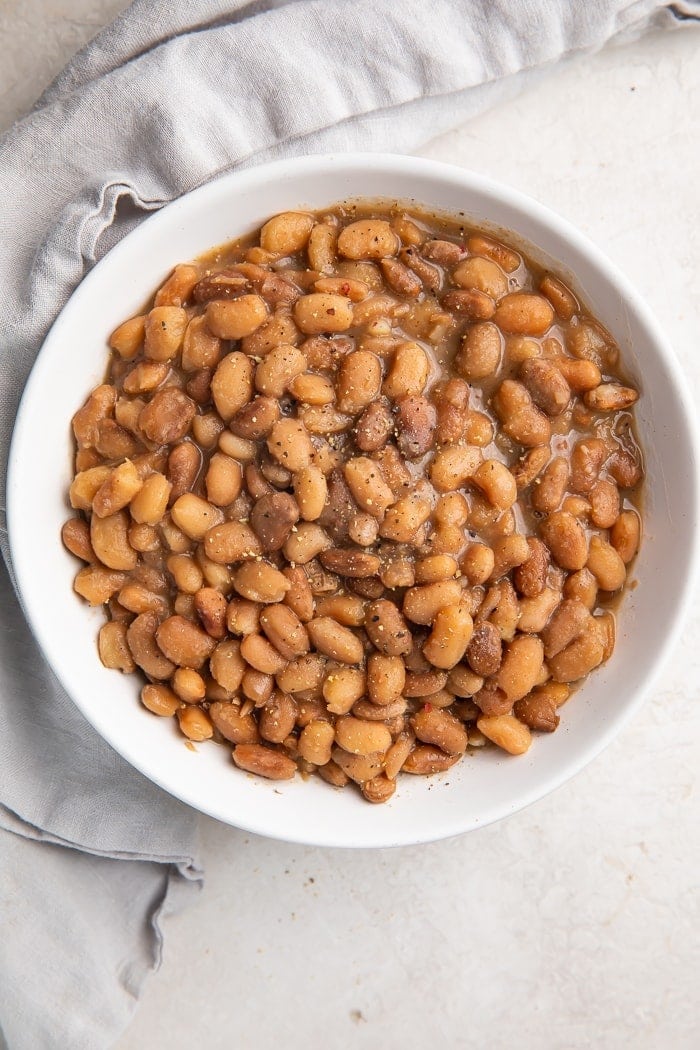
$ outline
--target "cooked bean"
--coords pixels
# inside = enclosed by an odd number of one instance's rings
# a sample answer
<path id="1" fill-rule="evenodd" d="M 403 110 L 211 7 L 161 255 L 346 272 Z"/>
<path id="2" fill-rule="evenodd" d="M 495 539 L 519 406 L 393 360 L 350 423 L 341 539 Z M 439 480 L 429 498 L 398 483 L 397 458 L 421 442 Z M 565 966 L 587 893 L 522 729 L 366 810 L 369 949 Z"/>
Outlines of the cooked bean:
<path id="1" fill-rule="evenodd" d="M 127 642 L 134 661 L 149 677 L 161 680 L 170 678 L 175 669 L 175 665 L 161 650 L 156 641 L 156 632 L 159 626 L 158 616 L 152 612 L 147 612 L 136 616 L 127 629 Z"/>
<path id="2" fill-rule="evenodd" d="M 513 574 L 513 581 L 520 594 L 532 598 L 542 593 L 546 585 L 547 575 L 549 564 L 549 558 L 547 549 L 543 542 L 535 537 L 528 537 L 527 542 L 528 554 L 526 559 L 517 565 Z"/>
<path id="3" fill-rule="evenodd" d="M 519 755 L 525 753 L 529 748 L 532 740 L 529 728 L 509 713 L 490 717 L 483 716 L 477 720 L 477 727 L 481 733 L 503 750 L 513 755 Z"/>
<path id="4" fill-rule="evenodd" d="M 476 447 L 463 445 L 450 445 L 439 449 L 435 454 L 429 468 L 429 477 L 435 489 L 439 492 L 450 492 L 463 486 L 466 481 L 473 478 L 482 463 L 482 454 L 480 449 Z"/>
<path id="5" fill-rule="evenodd" d="M 237 592 L 243 597 L 255 602 L 270 603 L 282 601 L 291 584 L 283 574 L 272 565 L 261 559 L 245 562 L 234 571 L 232 578 L 233 584 Z"/>
<path id="6" fill-rule="evenodd" d="M 282 671 L 288 662 L 270 642 L 260 634 L 249 634 L 244 637 L 240 644 L 240 652 L 246 663 L 257 670 L 266 674 L 273 675 Z"/>
<path id="7" fill-rule="evenodd" d="M 453 605 L 458 605 L 463 590 L 458 580 L 447 580 L 442 582 L 409 588 L 404 596 L 403 605 L 403 614 L 414 623 L 428 625 L 432 623 L 440 609 Z"/>
<path id="8" fill-rule="evenodd" d="M 591 510 L 591 521 L 598 528 L 607 529 L 612 527 L 618 519 L 620 512 L 620 498 L 618 489 L 614 481 L 607 479 L 599 479 L 594 485 L 589 494 Z"/>
<path id="9" fill-rule="evenodd" d="M 283 547 L 284 554 L 290 563 L 302 565 L 308 564 L 322 551 L 332 546 L 332 540 L 324 530 L 318 524 L 311 522 L 303 522 L 290 534 Z"/>
<path id="10" fill-rule="evenodd" d="M 451 669 L 463 658 L 472 635 L 473 629 L 472 617 L 464 606 L 459 604 L 440 608 L 435 617 L 431 634 L 423 647 L 423 653 L 432 665 L 447 670 Z"/>
<path id="11" fill-rule="evenodd" d="M 407 342 L 398 346 L 393 356 L 391 366 L 382 388 L 385 395 L 395 401 L 409 396 L 422 394 L 428 379 L 430 367 L 426 352 L 415 343 Z"/>
<path id="12" fill-rule="evenodd" d="M 169 503 L 174 503 L 184 494 L 191 491 L 195 484 L 201 468 L 201 454 L 199 450 L 192 442 L 183 441 L 173 447 L 168 457 L 167 464 L 167 480 L 170 485 Z"/>
<path id="13" fill-rule="evenodd" d="M 380 266 L 387 285 L 397 294 L 411 298 L 416 298 L 423 290 L 422 282 L 410 269 L 397 259 L 386 258 L 381 261 Z"/>
<path id="14" fill-rule="evenodd" d="M 535 405 L 551 417 L 559 416 L 568 405 L 571 397 L 571 390 L 561 371 L 552 363 L 540 358 L 530 358 L 522 363 L 519 372 L 519 377 L 529 392 Z"/>
<path id="15" fill-rule="evenodd" d="M 534 404 L 527 389 L 520 383 L 512 380 L 505 380 L 494 395 L 493 406 L 503 426 L 504 432 L 515 441 L 527 447 L 543 444 L 549 441 L 551 434 L 551 426 L 548 419 Z"/>
<path id="16" fill-rule="evenodd" d="M 400 543 L 408 543 L 413 539 L 420 528 L 429 519 L 431 508 L 429 503 L 414 492 L 396 501 L 392 506 L 387 509 L 384 519 L 379 529 L 379 534 L 385 539 Z"/>
<path id="17" fill-rule="evenodd" d="M 82 518 L 71 518 L 62 527 L 61 536 L 63 544 L 72 554 L 86 562 L 93 562 L 96 557 L 90 541 L 90 530 L 88 525 Z"/>
<path id="18" fill-rule="evenodd" d="M 341 255 L 351 259 L 382 259 L 386 257 L 396 255 L 398 248 L 398 240 L 389 223 L 383 220 L 375 219 L 363 219 L 352 223 L 343 228 L 338 238 L 338 250 Z"/>
<path id="19" fill-rule="evenodd" d="M 434 405 L 421 395 L 410 395 L 399 401 L 396 421 L 397 441 L 400 452 L 408 459 L 414 459 L 422 457 L 432 447 L 434 430 L 437 424 L 437 413 Z"/>
<path id="20" fill-rule="evenodd" d="M 415 713 L 411 720 L 411 725 L 417 738 L 424 743 L 436 746 L 442 751 L 450 755 L 459 755 L 465 752 L 467 745 L 467 734 L 461 722 L 448 711 L 436 709 L 427 704 Z"/>
<path id="21" fill-rule="evenodd" d="M 504 464 L 497 460 L 487 459 L 481 463 L 471 477 L 471 482 L 481 490 L 492 504 L 502 510 L 509 509 L 515 502 L 517 498 L 517 489 L 515 480 L 511 472 Z"/>
<path id="22" fill-rule="evenodd" d="M 640 538 L 640 527 L 638 515 L 633 510 L 623 510 L 613 525 L 610 532 L 610 543 L 617 552 L 624 564 L 627 565 L 631 562 L 638 550 Z"/>
<path id="23" fill-rule="evenodd" d="M 588 556 L 588 549 L 585 532 L 579 521 L 570 514 L 564 511 L 556 511 L 548 516 L 540 525 L 540 531 L 542 539 L 550 551 L 554 559 L 561 568 L 571 571 L 575 571 L 585 567 Z"/>
<path id="24" fill-rule="evenodd" d="M 329 673 L 323 684 L 323 695 L 327 704 L 328 711 L 336 716 L 348 713 L 356 702 L 366 693 L 366 677 L 365 672 L 356 668 L 341 666 Z"/>
<path id="25" fill-rule="evenodd" d="M 234 763 L 240 768 L 248 772 L 274 780 L 292 779 L 296 771 L 296 765 L 293 760 L 281 752 L 255 743 L 237 744 L 233 752 Z"/>
<path id="26" fill-rule="evenodd" d="M 545 587 L 538 595 L 531 597 L 522 597 L 519 601 L 520 616 L 518 622 L 518 629 L 525 633 L 540 633 L 544 628 L 553 612 L 557 607 L 562 599 L 561 591 L 553 588 Z"/>
<path id="27" fill-rule="evenodd" d="M 603 440 L 599 438 L 586 438 L 578 441 L 573 448 L 571 454 L 571 487 L 575 493 L 589 493 L 598 479 L 599 473 L 607 456 L 608 451 Z"/>
<path id="28" fill-rule="evenodd" d="M 430 775 L 447 770 L 459 760 L 459 754 L 452 755 L 444 752 L 432 745 L 419 744 L 414 747 L 405 760 L 402 767 L 402 772 L 418 775 Z"/>
<path id="29" fill-rule="evenodd" d="M 307 623 L 306 628 L 312 643 L 319 652 L 335 660 L 349 664 L 358 664 L 362 661 L 364 652 L 361 640 L 348 628 L 338 624 L 331 617 L 317 617 Z"/>
<path id="30" fill-rule="evenodd" d="M 165 514 L 172 487 L 170 483 L 163 474 L 154 473 L 145 480 L 137 493 L 131 500 L 129 509 L 131 516 L 135 522 L 142 524 L 155 525 L 159 523 Z"/>
<path id="31" fill-rule="evenodd" d="M 624 584 L 626 577 L 626 568 L 623 560 L 615 547 L 597 535 L 593 535 L 590 540 L 588 556 L 586 566 L 593 574 L 602 590 L 610 592 L 620 589 Z"/>
<path id="32" fill-rule="evenodd" d="M 321 516 L 327 497 L 327 483 L 323 473 L 317 466 L 311 465 L 295 473 L 293 482 L 294 492 L 300 515 L 306 521 L 314 521 Z"/>
<path id="33" fill-rule="evenodd" d="M 488 622 L 482 622 L 475 625 L 466 652 L 466 658 L 470 667 L 475 674 L 482 677 L 488 677 L 497 673 L 501 665 L 502 653 L 502 646 L 500 634 L 496 626 Z"/>
<path id="34" fill-rule="evenodd" d="M 186 668 L 177 668 L 172 676 L 171 683 L 174 692 L 179 700 L 186 703 L 198 703 L 206 697 L 206 688 L 204 680 L 200 674 L 192 669 Z"/>
<path id="35" fill-rule="evenodd" d="M 588 625 L 575 639 L 560 652 L 548 660 L 549 669 L 555 682 L 569 683 L 578 680 L 586 675 L 601 663 L 605 654 L 605 646 L 593 617 L 589 617 Z"/>
<path id="36" fill-rule="evenodd" d="M 148 439 L 158 444 L 169 444 L 182 438 L 189 430 L 196 411 L 194 401 L 175 387 L 169 387 L 155 392 L 151 400 L 141 411 L 138 418 L 138 425 Z"/>
<path id="37" fill-rule="evenodd" d="M 213 335 L 223 339 L 236 340 L 249 336 L 258 329 L 267 318 L 268 312 L 264 299 L 260 295 L 246 294 L 230 300 L 219 299 L 209 302 L 206 307 L 205 314 L 207 325 Z"/>
<path id="38" fill-rule="evenodd" d="M 149 684 L 142 686 L 140 697 L 142 704 L 152 713 L 164 717 L 171 717 L 179 711 L 181 705 L 178 698 L 173 691 L 163 684 Z"/>
<path id="39" fill-rule="evenodd" d="M 148 314 L 145 319 L 144 330 L 144 352 L 146 357 L 156 361 L 164 361 L 172 359 L 177 353 L 182 343 L 188 321 L 186 311 L 179 307 L 173 306 L 156 306 Z"/>
<path id="40" fill-rule="evenodd" d="M 571 358 L 558 356 L 551 359 L 551 363 L 556 366 L 573 392 L 579 394 L 595 389 L 601 382 L 601 371 L 594 362 L 587 360 L 579 360 Z"/>
<path id="41" fill-rule="evenodd" d="M 355 755 L 368 756 L 386 752 L 392 743 L 391 735 L 387 727 L 380 723 L 366 721 L 349 716 L 340 716 L 336 722 L 335 737 L 337 743 L 341 749 Z"/>
<path id="42" fill-rule="evenodd" d="M 318 292 L 305 295 L 298 299 L 294 306 L 294 318 L 301 331 L 308 334 L 343 332 L 350 328 L 353 323 L 353 311 L 351 301 L 344 296 Z"/>
<path id="43" fill-rule="evenodd" d="M 137 553 L 131 546 L 128 539 L 129 518 L 125 511 L 121 510 L 106 517 L 100 518 L 93 514 L 90 526 L 90 541 L 95 554 L 102 564 L 113 570 L 131 570 L 135 568 L 137 563 Z"/>
<path id="44" fill-rule="evenodd" d="M 188 706 L 177 711 L 177 715 L 180 731 L 190 740 L 200 742 L 209 739 L 213 736 L 213 726 L 207 714 L 201 709 L 195 706 Z"/>
<path id="45" fill-rule="evenodd" d="M 128 645 L 127 636 L 127 625 L 119 622 L 108 622 L 101 627 L 98 637 L 98 650 L 101 661 L 105 667 L 119 670 L 126 674 L 135 671 L 135 663 Z"/>
<path id="46" fill-rule="evenodd" d="M 225 597 L 216 589 L 209 587 L 203 587 L 194 594 L 194 609 L 203 627 L 210 636 L 219 640 L 225 637 L 226 631 L 226 623 L 227 603 Z"/>
<path id="47" fill-rule="evenodd" d="M 125 321 L 114 330 L 109 339 L 109 344 L 123 359 L 128 360 L 136 356 L 142 345 L 145 332 L 145 315 L 139 315 Z"/>
<path id="48" fill-rule="evenodd" d="M 492 576 L 495 566 L 495 558 L 493 550 L 489 547 L 480 543 L 470 543 L 461 558 L 459 565 L 469 584 L 473 586 L 482 584 Z"/>
<path id="49" fill-rule="evenodd" d="M 533 509 L 541 513 L 548 514 L 557 510 L 560 506 L 564 497 L 569 479 L 569 466 L 567 460 L 560 456 L 552 459 L 535 483 L 531 493 L 530 499 Z"/>
<path id="50" fill-rule="evenodd" d="M 291 660 L 309 651 L 310 646 L 308 634 L 301 621 L 294 611 L 286 605 L 280 603 L 271 606 L 263 610 L 260 616 L 260 626 L 269 640 L 283 657 L 287 660 Z"/>
<path id="51" fill-rule="evenodd" d="M 592 410 L 598 412 L 610 412 L 628 408 L 638 400 L 639 394 L 635 389 L 614 383 L 602 383 L 596 388 L 585 393 L 583 397 L 584 403 Z"/>
<path id="52" fill-rule="evenodd" d="M 537 294 L 524 292 L 515 292 L 507 295 L 500 301 L 495 314 L 494 321 L 503 332 L 536 336 L 543 335 L 554 322 L 554 311 L 549 301 L 542 296 Z"/>
<path id="53" fill-rule="evenodd" d="M 267 448 L 274 459 L 293 473 L 303 469 L 309 466 L 313 449 L 307 429 L 301 421 L 289 418 L 283 418 L 274 424 L 267 440 Z"/>
<path id="54" fill-rule="evenodd" d="M 556 609 L 541 633 L 545 655 L 548 660 L 559 653 L 577 637 L 588 623 L 589 613 L 587 606 L 576 598 L 566 598 Z"/>
<path id="55" fill-rule="evenodd" d="M 212 653 L 216 645 L 215 640 L 195 624 L 181 616 L 175 615 L 164 620 L 156 630 L 156 641 L 163 654 L 177 666 L 199 669 Z"/>
<path id="56" fill-rule="evenodd" d="M 371 702 L 376 705 L 385 706 L 395 703 L 401 696 L 405 685 L 406 673 L 405 665 L 401 656 L 386 655 L 376 651 L 368 656 L 367 667 L 367 689 Z"/>
<path id="57" fill-rule="evenodd" d="M 314 226 L 314 217 L 308 213 L 288 211 L 278 214 L 263 225 L 260 234 L 260 244 L 264 250 L 276 256 L 285 256 L 290 255 L 304 248 L 307 244 L 311 231 Z"/>
<path id="58" fill-rule="evenodd" d="M 457 561 L 452 555 L 445 553 L 426 556 L 416 562 L 416 583 L 423 584 L 438 582 L 455 577 L 460 570 Z"/>
<path id="59" fill-rule="evenodd" d="M 544 657 L 543 645 L 539 638 L 528 635 L 518 635 L 506 648 L 497 678 L 498 685 L 503 689 L 511 704 L 528 694 L 536 683 L 541 670 Z"/>
<path id="60" fill-rule="evenodd" d="M 171 517 L 174 523 L 186 536 L 198 541 L 204 539 L 206 535 L 221 523 L 223 516 L 221 510 L 200 497 L 190 493 L 186 493 L 176 500 L 171 509 Z"/>
<path id="61" fill-rule="evenodd" d="M 381 517 L 394 500 L 393 494 L 386 482 L 379 464 L 367 457 L 359 456 L 348 460 L 344 467 L 343 473 L 348 486 L 356 502 L 363 510 L 376 516 Z"/>

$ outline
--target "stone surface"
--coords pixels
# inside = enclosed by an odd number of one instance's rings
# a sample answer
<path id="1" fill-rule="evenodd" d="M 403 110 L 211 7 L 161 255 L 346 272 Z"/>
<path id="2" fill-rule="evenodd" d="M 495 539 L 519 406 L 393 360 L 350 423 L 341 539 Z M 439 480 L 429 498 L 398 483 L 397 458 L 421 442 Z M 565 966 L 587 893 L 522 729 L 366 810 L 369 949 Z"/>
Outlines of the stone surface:
<path id="1" fill-rule="evenodd" d="M 349 852 L 303 848 L 255 838 L 202 818 L 207 883 L 198 903 L 168 924 L 165 957 L 118 1049 L 210 1050 L 339 1047 L 419 1050 L 431 1046 L 534 1050 L 658 1050 L 694 1050 L 700 1043 L 697 984 L 700 967 L 700 802 L 700 704 L 698 700 L 700 605 L 696 598 L 687 628 L 670 661 L 663 685 L 617 741 L 577 778 L 550 797 L 496 826 L 436 845 L 381 852 Z M 462 165 L 511 183 L 562 213 L 595 239 L 645 295 L 669 334 L 694 389 L 698 383 L 700 176 L 700 33 L 655 36 L 560 69 L 516 99 L 428 145 L 423 154 Z M 0 123 L 5 126 L 26 107 L 75 49 L 125 4 L 100 0 L 7 0 L 0 11 L 0 35 L 5 43 Z"/>

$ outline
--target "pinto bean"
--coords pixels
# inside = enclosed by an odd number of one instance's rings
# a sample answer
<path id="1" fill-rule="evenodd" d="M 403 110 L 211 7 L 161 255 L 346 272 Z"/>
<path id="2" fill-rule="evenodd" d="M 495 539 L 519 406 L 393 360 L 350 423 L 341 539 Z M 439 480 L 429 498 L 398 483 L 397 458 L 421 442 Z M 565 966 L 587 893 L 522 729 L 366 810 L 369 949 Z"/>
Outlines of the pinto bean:
<path id="1" fill-rule="evenodd" d="M 561 371 L 552 363 L 540 358 L 530 358 L 522 363 L 519 372 L 519 377 L 529 392 L 535 405 L 551 417 L 555 417 L 561 414 L 569 403 L 571 396 L 571 390 Z"/>
<path id="2" fill-rule="evenodd" d="M 393 429 L 394 422 L 387 402 L 383 397 L 368 405 L 360 417 L 355 428 L 355 443 L 362 452 L 371 452 L 376 451 L 384 447 Z"/>
<path id="3" fill-rule="evenodd" d="M 433 435 L 437 422 L 437 414 L 434 405 L 421 395 L 411 395 L 399 401 L 396 422 L 397 439 L 399 450 L 407 459 L 414 459 L 422 457 L 431 447 L 433 440 Z"/>

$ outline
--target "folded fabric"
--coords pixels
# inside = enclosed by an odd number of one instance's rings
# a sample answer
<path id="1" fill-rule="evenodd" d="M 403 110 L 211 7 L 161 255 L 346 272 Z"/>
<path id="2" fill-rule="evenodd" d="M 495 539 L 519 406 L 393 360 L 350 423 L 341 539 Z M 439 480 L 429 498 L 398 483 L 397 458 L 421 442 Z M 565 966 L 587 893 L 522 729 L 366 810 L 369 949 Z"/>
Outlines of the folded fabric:
<path id="1" fill-rule="evenodd" d="M 12 424 L 23 385 L 49 326 L 80 279 L 142 216 L 224 170 L 277 156 L 351 149 L 411 151 L 436 134 L 477 113 L 558 62 L 653 29 L 689 25 L 700 17 L 698 2 L 667 4 L 654 0 L 521 0 L 433 0 L 428 11 L 422 0 L 268 0 L 259 3 L 240 0 L 139 0 L 74 59 L 34 107 L 0 142 L 0 282 L 1 286 L 0 463 L 3 483 Z M 201 879 L 195 814 L 144 779 L 98 738 L 52 676 L 26 627 L 10 581 L 12 571 L 4 525 L 0 521 L 0 547 L 8 569 L 0 578 L 0 925 L 0 1031 L 11 1050 L 108 1047 L 128 1022 L 146 973 L 159 965 L 161 917 L 188 898 Z"/>

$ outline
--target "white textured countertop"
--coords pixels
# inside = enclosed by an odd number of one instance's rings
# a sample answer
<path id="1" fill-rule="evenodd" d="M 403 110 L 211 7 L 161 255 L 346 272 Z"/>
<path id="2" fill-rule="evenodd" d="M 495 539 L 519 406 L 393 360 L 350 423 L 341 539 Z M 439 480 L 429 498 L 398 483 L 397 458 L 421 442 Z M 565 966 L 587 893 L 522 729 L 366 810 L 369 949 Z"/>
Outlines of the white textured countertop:
<path id="1" fill-rule="evenodd" d="M 207 878 L 201 897 L 185 914 L 168 921 L 165 958 L 118 1050 L 229 1050 L 422 1048 L 432 1046 L 533 1050 L 695 1050 L 700 1044 L 700 697 L 700 604 L 698 600 L 660 689 L 617 741 L 584 772 L 553 795 L 504 822 L 442 844 L 380 852 L 346 852 L 299 847 L 258 839 L 202 818 Z M 686 31 L 647 39 L 561 69 L 515 99 L 425 147 L 425 155 L 463 165 L 510 183 L 552 206 L 591 236 L 632 279 L 661 319 L 696 390 L 700 376 L 700 32 Z M 78 45 L 125 5 L 115 0 L 5 0 L 0 10 L 2 52 L 0 126 L 19 116 Z"/>

